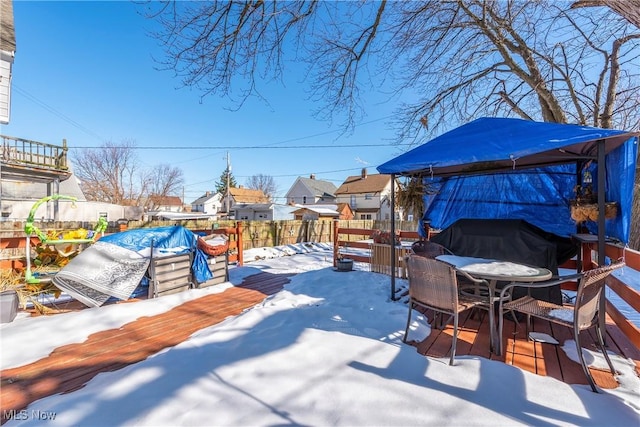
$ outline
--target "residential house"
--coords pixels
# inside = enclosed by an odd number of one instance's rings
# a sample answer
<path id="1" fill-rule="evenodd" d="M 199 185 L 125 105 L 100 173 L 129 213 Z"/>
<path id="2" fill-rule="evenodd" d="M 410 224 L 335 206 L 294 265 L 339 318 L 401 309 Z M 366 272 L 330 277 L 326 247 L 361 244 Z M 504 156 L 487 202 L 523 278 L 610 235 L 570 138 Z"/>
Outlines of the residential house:
<path id="1" fill-rule="evenodd" d="M 234 210 L 234 206 L 238 204 L 244 205 L 255 204 L 269 204 L 270 202 L 267 196 L 261 190 L 249 189 L 242 187 L 229 188 L 228 193 L 229 191 L 228 197 L 226 194 L 222 199 L 222 204 L 221 211 L 232 215 Z"/>
<path id="2" fill-rule="evenodd" d="M 391 203 L 390 203 L 392 187 L 391 175 L 375 174 L 368 174 L 366 168 L 357 176 L 349 176 L 335 192 L 336 198 L 338 203 L 347 203 L 353 211 L 354 219 L 391 220 Z"/>
<path id="3" fill-rule="evenodd" d="M 218 193 L 214 193 L 207 191 L 204 195 L 200 197 L 191 203 L 191 213 L 201 213 L 211 215 L 215 215 L 221 211 L 222 205 L 222 196 Z"/>
<path id="4" fill-rule="evenodd" d="M 12 66 L 13 66 L 16 49 L 16 42 L 12 1 L 1 1 L 0 4 L 0 124 L 8 124 L 10 119 L 11 99 Z"/>
<path id="5" fill-rule="evenodd" d="M 293 206 L 271 203 L 236 203 L 232 209 L 231 213 L 235 219 L 239 220 L 254 221 L 261 220 L 265 221 L 282 220 L 293 220 L 294 218 L 293 211 L 297 208 Z"/>
<path id="6" fill-rule="evenodd" d="M 349 220 L 354 219 L 354 215 L 348 203 L 341 203 L 340 204 L 326 205 L 319 204 L 313 205 L 308 205 L 301 207 L 293 212 L 296 220 L 331 220 L 335 219 L 344 220 Z"/>
<path id="7" fill-rule="evenodd" d="M 156 211 L 175 212 L 181 212 L 184 210 L 182 201 L 180 197 L 174 196 L 167 196 L 151 195 L 149 198 L 150 205 L 152 206 L 152 210 Z"/>
<path id="8" fill-rule="evenodd" d="M 311 174 L 309 178 L 302 177 L 298 177 L 286 194 L 287 203 L 292 205 L 299 204 L 303 205 L 324 204 L 335 204 L 336 197 L 335 192 L 337 188 L 333 183 L 327 181 L 315 179 L 315 175 Z"/>

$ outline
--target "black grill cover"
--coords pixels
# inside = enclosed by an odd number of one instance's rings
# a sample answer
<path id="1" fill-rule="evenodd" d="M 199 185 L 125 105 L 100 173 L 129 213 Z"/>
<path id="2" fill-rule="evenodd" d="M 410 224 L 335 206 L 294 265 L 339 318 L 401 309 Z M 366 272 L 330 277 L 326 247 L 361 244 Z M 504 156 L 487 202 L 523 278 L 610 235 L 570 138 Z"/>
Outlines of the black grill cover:
<path id="1" fill-rule="evenodd" d="M 558 266 L 573 257 L 577 252 L 577 246 L 569 239 L 545 231 L 523 220 L 513 219 L 460 219 L 431 238 L 431 241 L 438 243 L 446 247 L 456 255 L 496 259 L 521 263 L 549 269 L 554 275 L 558 275 Z M 531 293 L 534 297 L 560 304 L 562 300 L 560 287 L 558 286 L 536 293 Z"/>

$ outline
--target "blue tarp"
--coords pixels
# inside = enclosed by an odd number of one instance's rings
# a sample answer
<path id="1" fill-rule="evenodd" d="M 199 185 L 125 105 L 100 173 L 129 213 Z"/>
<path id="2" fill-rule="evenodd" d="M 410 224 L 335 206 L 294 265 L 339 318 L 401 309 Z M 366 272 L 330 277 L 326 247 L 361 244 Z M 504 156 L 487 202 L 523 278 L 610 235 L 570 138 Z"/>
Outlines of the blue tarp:
<path id="1" fill-rule="evenodd" d="M 577 163 L 596 157 L 598 140 L 605 140 L 606 166 L 606 200 L 618 202 L 619 213 L 615 220 L 606 220 L 606 234 L 627 243 L 629 237 L 637 147 L 637 139 L 632 132 L 553 123 L 542 123 L 517 119 L 495 118 L 482 118 L 448 132 L 377 167 L 380 173 L 422 177 L 436 191 L 436 195 L 425 195 L 425 220 L 431 221 L 431 227 L 445 228 L 460 218 L 478 218 L 483 219 L 502 218 L 523 219 L 547 231 L 566 236 L 576 232 L 576 225 L 570 216 L 569 200 L 575 198 L 574 188 L 577 181 Z M 594 188 L 598 188 L 596 165 L 590 164 Z M 597 225 L 586 223 L 588 229 L 595 230 Z"/>
<path id="2" fill-rule="evenodd" d="M 195 279 L 199 284 L 213 278 L 207 262 L 207 255 L 197 248 L 197 236 L 187 228 L 180 226 L 133 229 L 105 236 L 100 239 L 101 241 L 113 244 L 138 252 L 153 247 L 155 252 L 176 253 L 194 252 L 194 256 L 192 264 L 192 271 Z"/>

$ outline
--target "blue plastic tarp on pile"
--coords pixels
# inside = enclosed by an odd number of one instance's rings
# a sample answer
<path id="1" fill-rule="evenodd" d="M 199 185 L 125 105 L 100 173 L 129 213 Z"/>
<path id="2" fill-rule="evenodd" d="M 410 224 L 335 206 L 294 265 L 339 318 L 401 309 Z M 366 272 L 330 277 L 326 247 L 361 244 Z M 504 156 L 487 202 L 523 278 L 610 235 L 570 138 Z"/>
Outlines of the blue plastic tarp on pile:
<path id="1" fill-rule="evenodd" d="M 133 229 L 101 237 L 100 241 L 109 243 L 132 250 L 136 252 L 141 252 L 153 248 L 154 256 L 158 253 L 177 253 L 194 252 L 192 267 L 194 278 L 198 283 L 202 283 L 214 277 L 213 276 L 208 266 L 206 254 L 197 248 L 197 235 L 185 227 L 179 226 Z"/>

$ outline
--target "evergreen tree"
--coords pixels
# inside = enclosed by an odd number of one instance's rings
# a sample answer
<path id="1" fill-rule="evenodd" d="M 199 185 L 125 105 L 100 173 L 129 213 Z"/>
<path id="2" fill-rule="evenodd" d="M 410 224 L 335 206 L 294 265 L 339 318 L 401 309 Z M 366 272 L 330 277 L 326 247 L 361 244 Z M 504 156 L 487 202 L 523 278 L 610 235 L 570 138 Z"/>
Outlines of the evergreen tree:
<path id="1" fill-rule="evenodd" d="M 237 183 L 231 171 L 230 167 L 227 167 L 222 173 L 220 177 L 218 182 L 216 182 L 215 191 L 223 196 L 225 196 L 227 192 L 227 182 L 230 188 L 237 188 Z"/>

